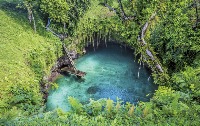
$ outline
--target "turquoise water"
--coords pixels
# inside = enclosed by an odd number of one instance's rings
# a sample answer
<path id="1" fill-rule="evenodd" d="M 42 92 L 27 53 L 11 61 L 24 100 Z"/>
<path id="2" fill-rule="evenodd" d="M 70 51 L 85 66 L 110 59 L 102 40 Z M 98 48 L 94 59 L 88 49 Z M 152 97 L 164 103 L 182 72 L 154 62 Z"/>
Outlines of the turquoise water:
<path id="1" fill-rule="evenodd" d="M 130 102 L 135 104 L 139 101 L 149 101 L 157 87 L 153 82 L 152 78 L 149 78 L 150 74 L 148 70 L 145 67 L 141 66 L 140 73 L 138 79 L 138 74 L 139 64 L 137 63 L 137 59 L 134 63 L 134 58 L 133 51 L 129 50 L 126 50 L 118 45 L 110 45 L 106 48 L 100 48 L 95 51 L 88 51 L 87 54 L 77 60 L 76 61 L 76 67 L 80 70 L 86 72 L 87 74 L 83 79 L 79 79 L 72 75 L 66 75 L 56 80 L 56 82 L 59 86 L 59 88 L 50 91 L 47 101 L 47 110 L 52 110 L 59 107 L 65 111 L 69 111 L 70 107 L 67 100 L 68 96 L 72 96 L 80 100 L 80 102 L 84 104 L 88 103 L 90 98 L 97 100 L 101 98 L 109 98 L 115 101 L 117 97 L 121 99 L 126 102 Z"/>

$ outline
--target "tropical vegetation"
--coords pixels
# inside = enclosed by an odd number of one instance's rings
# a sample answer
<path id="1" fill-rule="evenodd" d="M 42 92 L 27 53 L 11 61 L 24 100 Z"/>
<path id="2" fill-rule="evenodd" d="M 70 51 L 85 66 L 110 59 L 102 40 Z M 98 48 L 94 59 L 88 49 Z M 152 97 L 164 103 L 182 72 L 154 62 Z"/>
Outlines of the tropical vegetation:
<path id="1" fill-rule="evenodd" d="M 0 78 L 0 124 L 5 125 L 96 125 L 102 126 L 107 125 L 186 125 L 200 126 L 200 25 L 200 0 L 170 0 L 166 1 L 156 0 L 57 0 L 0 0 Z M 109 99 L 102 99 L 95 101 L 91 99 L 89 104 L 84 105 L 80 103 L 78 99 L 71 97 L 67 98 L 71 106 L 71 111 L 65 113 L 60 109 L 48 112 L 45 111 L 45 103 L 42 95 L 42 87 L 50 82 L 46 81 L 52 67 L 56 61 L 62 54 L 62 44 L 60 40 L 65 43 L 67 47 L 80 53 L 86 46 L 91 45 L 95 50 L 101 44 L 106 44 L 110 41 L 116 41 L 123 45 L 127 46 L 135 50 L 135 56 L 139 57 L 138 64 L 145 64 L 152 70 L 152 74 L 154 81 L 159 87 L 149 102 L 139 102 L 136 106 L 130 103 L 122 104 L 123 99 L 119 99 L 115 102 Z"/>

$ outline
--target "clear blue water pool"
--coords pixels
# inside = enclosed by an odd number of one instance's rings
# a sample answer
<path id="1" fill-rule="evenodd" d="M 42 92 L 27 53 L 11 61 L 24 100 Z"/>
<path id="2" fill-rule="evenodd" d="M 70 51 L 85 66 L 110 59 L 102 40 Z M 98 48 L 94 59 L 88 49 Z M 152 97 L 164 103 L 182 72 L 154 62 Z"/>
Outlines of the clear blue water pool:
<path id="1" fill-rule="evenodd" d="M 141 66 L 140 73 L 138 79 L 138 73 L 139 65 L 133 54 L 133 51 L 128 49 L 126 50 L 118 45 L 114 44 L 110 44 L 106 49 L 105 47 L 96 49 L 96 51 L 89 50 L 87 54 L 75 61 L 77 69 L 86 72 L 87 74 L 83 79 L 79 79 L 72 75 L 65 75 L 55 81 L 59 85 L 59 89 L 51 89 L 47 101 L 47 110 L 53 110 L 56 108 L 60 108 L 65 111 L 71 110 L 67 100 L 68 96 L 72 96 L 80 100 L 80 102 L 84 104 L 88 103 L 90 98 L 97 100 L 101 98 L 109 98 L 115 101 L 117 97 L 120 98 L 125 102 L 130 102 L 135 104 L 139 101 L 149 101 L 155 91 L 157 87 L 153 82 L 152 78 L 149 78 L 150 72 L 145 67 Z"/>

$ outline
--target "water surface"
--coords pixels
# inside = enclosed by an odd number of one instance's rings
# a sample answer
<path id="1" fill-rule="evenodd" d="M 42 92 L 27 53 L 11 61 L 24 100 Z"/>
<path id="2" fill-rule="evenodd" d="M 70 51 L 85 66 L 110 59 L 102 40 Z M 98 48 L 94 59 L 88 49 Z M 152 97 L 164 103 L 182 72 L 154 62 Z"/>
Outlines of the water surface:
<path id="1" fill-rule="evenodd" d="M 65 111 L 69 111 L 70 107 L 67 100 L 68 96 L 72 96 L 80 100 L 82 104 L 88 103 L 90 98 L 97 100 L 101 98 L 109 98 L 115 101 L 117 97 L 121 99 L 126 102 L 130 102 L 135 104 L 139 101 L 148 101 L 153 94 L 157 86 L 153 84 L 152 78 L 148 79 L 150 75 L 149 71 L 145 67 L 141 67 L 140 72 L 139 79 L 138 74 L 139 64 L 137 63 L 137 59 L 134 63 L 134 59 L 133 50 L 125 50 L 124 48 L 114 44 L 115 45 L 110 45 L 106 48 L 100 48 L 95 51 L 90 51 L 85 55 L 77 60 L 76 61 L 76 67 L 80 70 L 86 72 L 87 74 L 83 79 L 79 79 L 72 75 L 67 75 L 60 78 L 55 81 L 59 85 L 59 89 L 50 90 L 47 102 L 47 109 L 52 110 L 59 107 Z"/>

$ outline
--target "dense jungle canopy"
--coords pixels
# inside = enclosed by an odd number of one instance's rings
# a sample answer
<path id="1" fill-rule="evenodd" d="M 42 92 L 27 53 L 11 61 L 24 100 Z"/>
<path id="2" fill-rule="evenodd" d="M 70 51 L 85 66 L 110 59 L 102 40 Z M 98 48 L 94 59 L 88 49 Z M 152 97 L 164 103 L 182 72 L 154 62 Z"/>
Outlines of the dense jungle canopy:
<path id="1" fill-rule="evenodd" d="M 102 126 L 119 125 L 185 125 L 196 126 L 200 125 L 200 26 L 200 0 L 100 0 L 0 0 L 0 88 L 0 125 L 96 125 Z M 110 41 L 115 41 L 134 50 L 135 57 L 139 58 L 138 63 L 147 65 L 152 72 L 154 83 L 158 85 L 158 88 L 149 102 L 140 102 L 136 105 L 129 103 L 123 104 L 119 101 L 115 102 L 109 99 L 104 99 L 96 101 L 92 100 L 86 105 L 81 104 L 78 99 L 69 96 L 68 100 L 72 109 L 68 112 L 64 112 L 60 109 L 47 112 L 45 108 L 44 89 L 48 84 L 52 87 L 58 86 L 53 82 L 49 82 L 47 78 L 50 76 L 52 67 L 55 65 L 57 59 L 63 55 L 62 48 L 63 43 L 70 50 L 74 50 L 82 55 L 85 47 L 89 45 L 96 49 L 101 44 L 105 45 Z"/>

